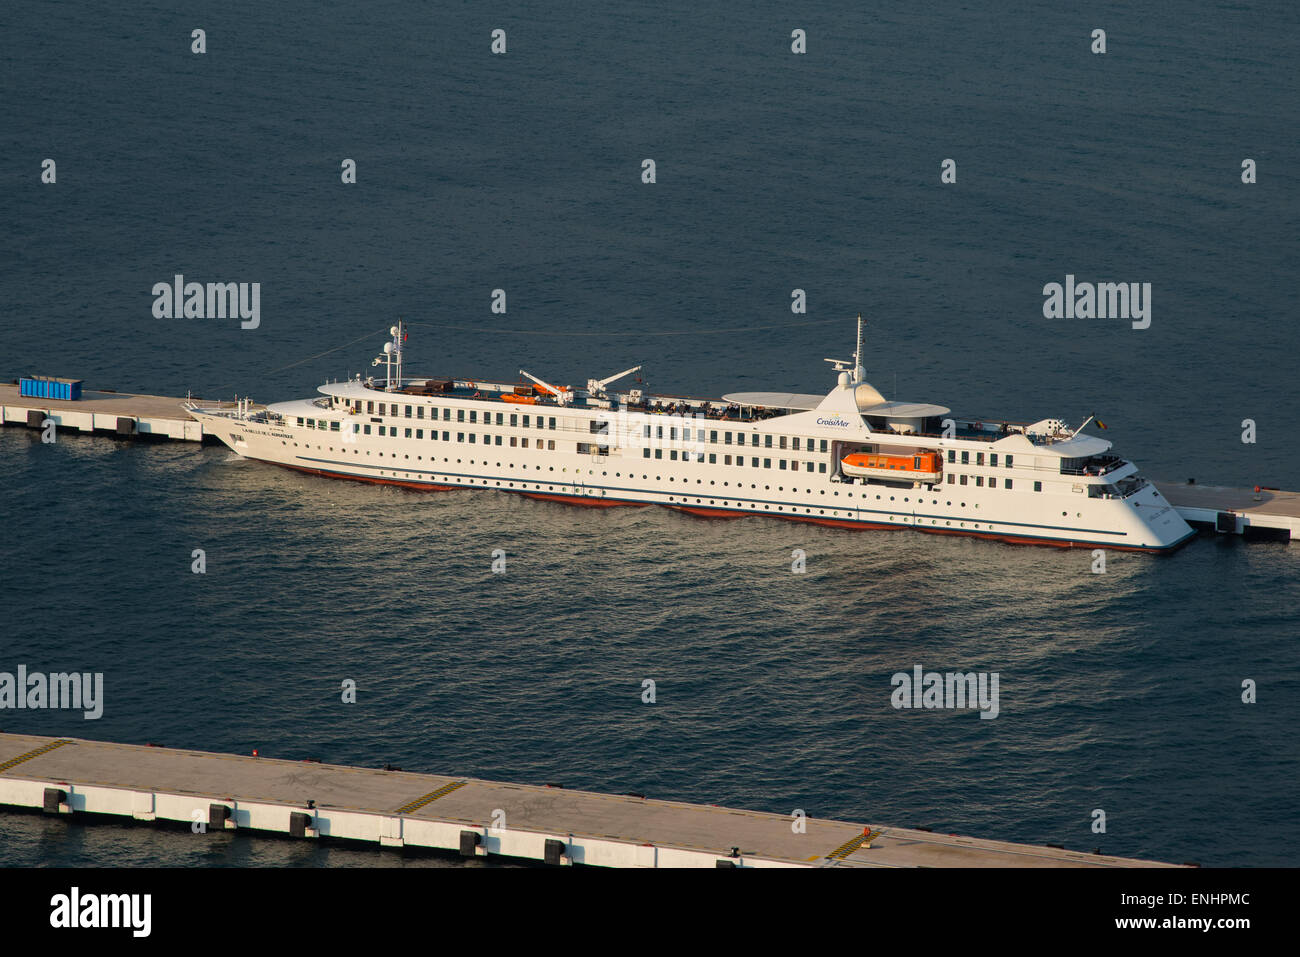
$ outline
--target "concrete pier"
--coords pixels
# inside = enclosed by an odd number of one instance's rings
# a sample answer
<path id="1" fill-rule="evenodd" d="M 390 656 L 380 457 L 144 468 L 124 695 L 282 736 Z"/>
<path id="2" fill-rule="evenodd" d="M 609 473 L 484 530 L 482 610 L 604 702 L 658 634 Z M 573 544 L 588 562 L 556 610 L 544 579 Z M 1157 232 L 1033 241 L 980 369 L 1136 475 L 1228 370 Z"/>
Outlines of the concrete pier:
<path id="1" fill-rule="evenodd" d="M 302 839 L 339 838 L 390 847 L 409 846 L 459 852 L 465 856 L 500 856 L 560 865 L 579 864 L 622 867 L 1163 867 L 1158 863 L 874 824 L 870 825 L 808 818 L 801 833 L 785 815 L 452 776 L 390 771 L 63 738 L 0 734 L 0 806 L 39 809 L 51 814 L 98 814 L 203 826 L 193 839 L 206 840 L 213 831 L 238 829 L 285 834 Z"/>
<path id="2" fill-rule="evenodd" d="M 81 399 L 76 401 L 20 396 L 18 385 L 0 384 L 0 420 L 5 424 L 16 424 L 39 428 L 48 417 L 59 431 L 109 434 L 127 437 L 143 436 L 165 439 L 202 442 L 204 434 L 202 426 L 182 408 L 183 398 L 102 391 L 84 391 Z"/>
<path id="3" fill-rule="evenodd" d="M 1300 537 L 1300 493 L 1262 488 L 1258 491 L 1218 486 L 1156 482 L 1159 491 L 1187 522 L 1195 527 L 1208 528 L 1223 534 L 1241 535 L 1248 539 L 1290 542 Z"/>

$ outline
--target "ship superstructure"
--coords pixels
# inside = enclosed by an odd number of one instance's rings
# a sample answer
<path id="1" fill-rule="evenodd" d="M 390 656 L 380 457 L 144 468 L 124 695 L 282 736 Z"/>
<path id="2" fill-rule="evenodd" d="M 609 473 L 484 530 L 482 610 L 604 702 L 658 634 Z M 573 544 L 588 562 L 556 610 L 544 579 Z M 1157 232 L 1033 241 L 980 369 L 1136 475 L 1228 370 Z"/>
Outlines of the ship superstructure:
<path id="1" fill-rule="evenodd" d="M 400 323 L 376 363 L 385 375 L 324 384 L 319 398 L 277 403 L 255 411 L 247 402 L 228 410 L 187 403 L 188 412 L 239 455 L 325 476 L 432 490 L 476 488 L 593 506 L 660 505 L 708 517 L 772 516 L 845 528 L 908 529 L 1032 544 L 1168 552 L 1195 533 L 1132 462 L 1110 452 L 1112 443 L 1049 417 L 1030 424 L 963 418 L 938 405 L 887 399 L 864 378 L 861 316 L 853 361 L 831 359 L 838 382 L 826 395 L 752 392 L 700 399 L 611 388 L 640 366 L 577 388 L 553 385 L 522 370 L 519 384 L 450 377 L 405 378 L 402 370 L 407 333 Z"/>

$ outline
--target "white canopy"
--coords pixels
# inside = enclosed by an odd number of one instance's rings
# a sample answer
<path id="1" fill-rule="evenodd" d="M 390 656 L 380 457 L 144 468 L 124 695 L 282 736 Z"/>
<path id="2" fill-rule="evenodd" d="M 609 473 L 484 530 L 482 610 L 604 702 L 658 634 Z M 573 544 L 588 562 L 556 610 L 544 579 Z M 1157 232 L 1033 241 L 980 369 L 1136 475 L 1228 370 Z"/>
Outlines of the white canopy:
<path id="1" fill-rule="evenodd" d="M 798 410 L 814 410 L 822 403 L 824 396 L 807 394 L 764 392 L 740 392 L 722 396 L 723 401 L 743 406 Z"/>

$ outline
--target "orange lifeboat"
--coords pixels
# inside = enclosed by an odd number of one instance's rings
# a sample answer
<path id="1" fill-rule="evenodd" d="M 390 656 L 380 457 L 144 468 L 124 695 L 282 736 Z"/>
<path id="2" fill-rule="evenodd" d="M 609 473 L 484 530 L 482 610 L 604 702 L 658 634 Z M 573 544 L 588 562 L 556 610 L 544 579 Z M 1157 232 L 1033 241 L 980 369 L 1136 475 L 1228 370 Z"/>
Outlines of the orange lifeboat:
<path id="1" fill-rule="evenodd" d="M 501 396 L 502 401 L 509 403 L 531 405 L 535 405 L 539 402 L 536 397 L 528 395 L 521 395 L 510 393 L 503 393 Z"/>
<path id="2" fill-rule="evenodd" d="M 942 476 L 942 466 L 940 452 L 917 452 L 906 455 L 893 455 L 874 453 L 854 453 L 844 457 L 841 461 L 842 470 L 845 475 L 889 480 L 938 483 Z"/>

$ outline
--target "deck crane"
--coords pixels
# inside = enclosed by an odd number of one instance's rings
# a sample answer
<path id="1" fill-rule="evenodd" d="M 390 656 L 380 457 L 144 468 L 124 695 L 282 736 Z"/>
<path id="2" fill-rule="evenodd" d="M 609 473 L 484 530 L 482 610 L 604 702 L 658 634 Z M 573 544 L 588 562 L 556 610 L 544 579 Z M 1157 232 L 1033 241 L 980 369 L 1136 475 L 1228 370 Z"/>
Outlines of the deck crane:
<path id="1" fill-rule="evenodd" d="M 534 376 L 522 369 L 519 369 L 520 374 L 528 378 L 545 391 L 553 395 L 558 405 L 563 406 L 568 406 L 572 401 L 573 396 L 570 388 L 560 388 L 552 385 Z"/>
<path id="2" fill-rule="evenodd" d="M 601 398 L 607 398 L 605 387 L 611 383 L 641 369 L 643 367 L 639 365 L 601 380 L 589 379 L 587 383 L 587 391 L 590 396 Z"/>

